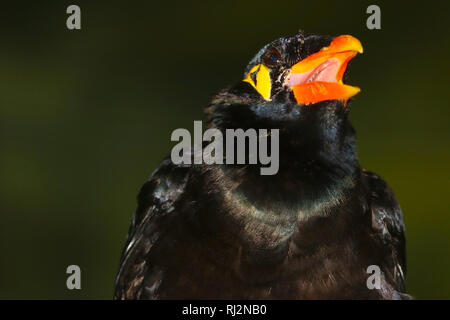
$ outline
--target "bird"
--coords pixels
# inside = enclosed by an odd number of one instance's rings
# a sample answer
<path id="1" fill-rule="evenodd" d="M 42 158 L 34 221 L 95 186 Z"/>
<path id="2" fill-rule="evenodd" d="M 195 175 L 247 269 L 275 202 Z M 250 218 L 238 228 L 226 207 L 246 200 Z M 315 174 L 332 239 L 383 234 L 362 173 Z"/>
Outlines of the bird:
<path id="1" fill-rule="evenodd" d="M 279 130 L 279 169 L 275 175 L 262 175 L 259 170 L 262 164 L 175 164 L 170 157 L 165 158 L 140 190 L 115 281 L 114 299 L 320 299 L 411 299 L 406 290 L 405 226 L 402 211 L 391 189 L 379 175 L 360 167 L 355 145 L 356 133 L 348 118 L 350 107 L 360 89 L 346 84 L 349 61 L 364 51 L 361 42 L 351 35 L 329 36 L 298 31 L 294 35 L 280 38 L 264 46 L 249 63 L 242 79 L 213 96 L 205 109 L 205 124 L 222 132 L 231 128 L 253 129 L 270 128 Z"/>

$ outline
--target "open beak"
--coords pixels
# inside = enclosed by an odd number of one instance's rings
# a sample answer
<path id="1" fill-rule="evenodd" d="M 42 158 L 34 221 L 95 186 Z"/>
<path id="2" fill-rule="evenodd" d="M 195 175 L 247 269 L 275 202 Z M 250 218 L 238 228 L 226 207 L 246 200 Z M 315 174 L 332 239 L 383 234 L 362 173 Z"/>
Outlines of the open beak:
<path id="1" fill-rule="evenodd" d="M 291 68 L 291 72 L 287 78 L 286 83 L 292 90 L 296 99 L 299 104 L 315 103 L 327 100 L 347 100 L 357 94 L 361 90 L 357 87 L 351 86 L 343 84 L 342 79 L 348 63 L 358 53 L 362 53 L 363 49 L 360 41 L 354 37 L 349 35 L 342 35 L 333 39 L 329 46 L 324 48 L 300 61 Z"/>

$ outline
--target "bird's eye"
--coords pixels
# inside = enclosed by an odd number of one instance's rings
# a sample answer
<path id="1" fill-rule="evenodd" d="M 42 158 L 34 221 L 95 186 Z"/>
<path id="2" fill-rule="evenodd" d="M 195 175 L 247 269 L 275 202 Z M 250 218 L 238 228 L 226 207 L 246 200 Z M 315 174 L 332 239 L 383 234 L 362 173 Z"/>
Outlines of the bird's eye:
<path id="1" fill-rule="evenodd" d="M 269 66 L 273 66 L 277 64 L 280 61 L 281 57 L 281 56 L 278 50 L 274 49 L 271 49 L 265 54 L 264 59 L 264 63 Z"/>

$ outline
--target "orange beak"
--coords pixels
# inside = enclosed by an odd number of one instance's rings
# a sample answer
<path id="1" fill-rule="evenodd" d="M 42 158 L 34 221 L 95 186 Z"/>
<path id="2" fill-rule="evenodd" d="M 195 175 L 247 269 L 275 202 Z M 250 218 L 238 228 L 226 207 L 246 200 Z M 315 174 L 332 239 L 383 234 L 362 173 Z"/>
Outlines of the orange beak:
<path id="1" fill-rule="evenodd" d="M 349 35 L 343 35 L 334 38 L 330 45 L 307 57 L 296 64 L 291 68 L 291 72 L 287 78 L 287 85 L 291 87 L 298 104 L 304 104 L 315 103 L 327 100 L 347 100 L 357 94 L 361 90 L 357 87 L 351 86 L 343 84 L 342 79 L 348 63 L 358 53 L 362 53 L 363 49 L 360 41 L 354 37 Z"/>

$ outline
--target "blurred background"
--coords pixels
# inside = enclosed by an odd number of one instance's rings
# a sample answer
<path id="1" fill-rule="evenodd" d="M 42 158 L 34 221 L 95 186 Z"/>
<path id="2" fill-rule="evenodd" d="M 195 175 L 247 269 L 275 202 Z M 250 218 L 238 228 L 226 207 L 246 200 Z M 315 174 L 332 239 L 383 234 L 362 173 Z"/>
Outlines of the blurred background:
<path id="1" fill-rule="evenodd" d="M 193 121 L 203 119 L 203 109 L 216 91 L 241 79 L 247 62 L 265 44 L 281 36 L 293 34 L 299 29 L 329 35 L 352 34 L 362 41 L 365 52 L 352 61 L 348 83 L 360 86 L 362 90 L 352 104 L 351 119 L 358 133 L 358 147 L 361 164 L 381 175 L 392 187 L 403 209 L 407 228 L 408 288 L 412 296 L 423 299 L 450 299 L 450 220 L 449 203 L 450 179 L 449 119 L 449 4 L 443 1 L 410 1 L 406 4 L 396 1 L 252 1 L 195 1 L 137 2 L 49 1 L 4 3 L 0 15 L 0 299 L 111 299 L 119 258 L 140 187 L 171 149 L 170 134 L 176 128 L 193 128 Z M 72 264 L 80 265 L 82 272 L 82 290 L 66 290 L 66 267 Z M 66 7 L 74 3 L 81 7 L 81 30 L 71 31 L 66 28 Z M 381 30 L 368 30 L 366 9 L 371 3 L 381 6 Z"/>

